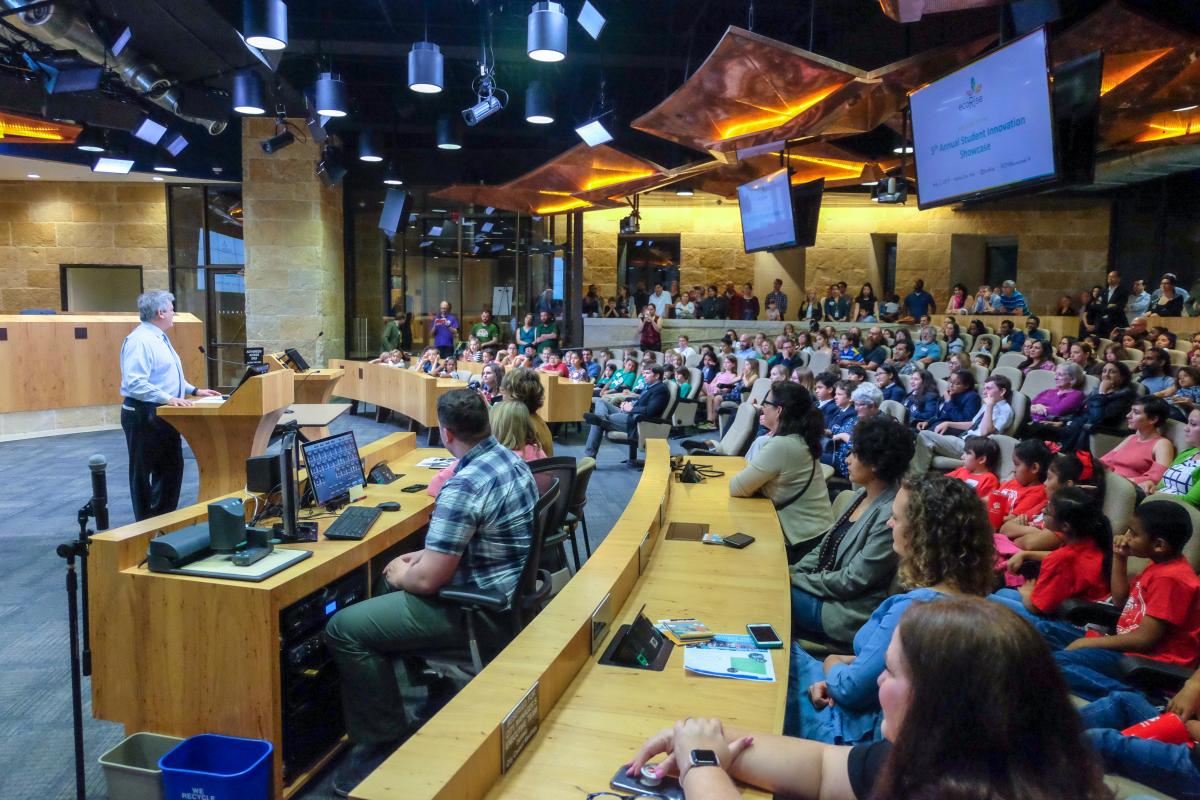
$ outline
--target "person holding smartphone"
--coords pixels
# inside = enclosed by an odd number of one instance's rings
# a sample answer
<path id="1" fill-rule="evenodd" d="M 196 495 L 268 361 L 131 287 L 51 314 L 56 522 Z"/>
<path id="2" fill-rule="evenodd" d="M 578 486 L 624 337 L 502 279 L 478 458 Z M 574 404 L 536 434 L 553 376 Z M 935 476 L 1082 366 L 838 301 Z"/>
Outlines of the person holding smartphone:
<path id="1" fill-rule="evenodd" d="M 454 353 L 454 344 L 459 328 L 459 321 L 451 311 L 451 304 L 444 299 L 440 304 L 438 314 L 434 316 L 430 327 L 433 337 L 433 343 L 442 358 L 449 358 Z"/>

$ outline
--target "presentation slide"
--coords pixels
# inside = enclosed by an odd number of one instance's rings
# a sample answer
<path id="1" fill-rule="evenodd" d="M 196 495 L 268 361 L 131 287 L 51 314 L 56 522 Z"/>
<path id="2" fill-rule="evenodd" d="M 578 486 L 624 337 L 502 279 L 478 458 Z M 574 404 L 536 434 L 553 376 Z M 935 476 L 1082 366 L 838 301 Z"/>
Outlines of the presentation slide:
<path id="1" fill-rule="evenodd" d="M 919 207 L 924 208 L 966 196 L 1056 175 L 1052 119 L 1048 83 L 1045 33 L 1041 29 L 972 64 L 913 93 L 910 97 L 918 182 Z"/>
<path id="2" fill-rule="evenodd" d="M 795 245 L 795 230 L 793 221 L 789 181 L 786 168 L 771 174 L 742 185 L 738 188 L 741 221 L 743 230 L 745 252 Z"/>

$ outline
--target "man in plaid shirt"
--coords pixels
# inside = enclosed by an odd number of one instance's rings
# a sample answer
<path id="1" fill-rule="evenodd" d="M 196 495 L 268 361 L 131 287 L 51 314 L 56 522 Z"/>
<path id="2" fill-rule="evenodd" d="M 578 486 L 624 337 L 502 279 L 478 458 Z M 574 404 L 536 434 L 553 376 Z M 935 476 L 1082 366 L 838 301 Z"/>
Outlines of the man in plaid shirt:
<path id="1" fill-rule="evenodd" d="M 530 472 L 521 457 L 504 447 L 491 434 L 487 407 L 476 392 L 456 389 L 440 397 L 437 409 L 442 442 L 459 461 L 454 474 L 439 492 L 422 550 L 402 555 L 384 567 L 385 593 L 341 610 L 326 625 L 326 641 L 338 665 L 346 726 L 353 747 L 334 777 L 334 791 L 344 796 L 381 763 L 409 732 L 393 661 L 394 657 L 462 647 L 464 625 L 461 611 L 436 601 L 436 593 L 444 587 L 504 592 L 511 600 L 530 549 L 533 532 L 533 510 L 540 494 Z"/>

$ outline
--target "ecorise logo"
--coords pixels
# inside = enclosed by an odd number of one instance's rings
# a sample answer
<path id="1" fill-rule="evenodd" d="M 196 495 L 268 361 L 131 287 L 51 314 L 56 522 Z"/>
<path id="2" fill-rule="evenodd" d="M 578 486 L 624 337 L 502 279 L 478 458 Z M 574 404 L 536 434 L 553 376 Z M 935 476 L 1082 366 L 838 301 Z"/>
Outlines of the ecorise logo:
<path id="1" fill-rule="evenodd" d="M 959 111 L 967 111 L 979 105 L 983 102 L 983 85 L 977 82 L 973 76 L 970 80 L 970 85 L 965 94 L 967 99 L 958 106 Z"/>

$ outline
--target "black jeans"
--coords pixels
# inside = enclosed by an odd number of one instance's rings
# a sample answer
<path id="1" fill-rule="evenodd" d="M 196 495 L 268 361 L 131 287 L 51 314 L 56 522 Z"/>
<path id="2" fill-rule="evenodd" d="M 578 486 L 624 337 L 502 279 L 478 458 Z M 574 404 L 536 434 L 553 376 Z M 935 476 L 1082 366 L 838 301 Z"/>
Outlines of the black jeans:
<path id="1" fill-rule="evenodd" d="M 156 417 L 155 404 L 124 398 L 122 403 L 121 422 L 128 448 L 130 492 L 135 518 L 139 521 L 175 510 L 178 505 L 183 473 L 182 439 L 178 431 L 167 422 Z"/>

